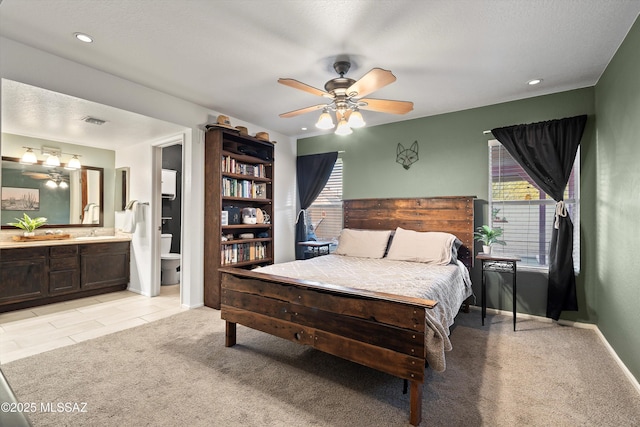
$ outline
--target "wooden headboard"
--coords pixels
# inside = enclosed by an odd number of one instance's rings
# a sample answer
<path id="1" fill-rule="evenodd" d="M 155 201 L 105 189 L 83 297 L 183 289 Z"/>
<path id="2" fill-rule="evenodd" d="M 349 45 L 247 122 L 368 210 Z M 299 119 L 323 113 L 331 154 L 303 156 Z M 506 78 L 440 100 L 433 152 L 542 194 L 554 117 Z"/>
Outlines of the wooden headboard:
<path id="1" fill-rule="evenodd" d="M 455 235 L 464 243 L 458 252 L 458 257 L 469 269 L 473 266 L 474 196 L 448 196 L 444 197 L 369 199 L 360 199 L 344 200 L 343 204 L 344 216 L 344 227 L 349 228 L 383 230 L 394 230 L 398 227 L 410 230 L 421 231 L 434 231 L 447 232 Z"/>

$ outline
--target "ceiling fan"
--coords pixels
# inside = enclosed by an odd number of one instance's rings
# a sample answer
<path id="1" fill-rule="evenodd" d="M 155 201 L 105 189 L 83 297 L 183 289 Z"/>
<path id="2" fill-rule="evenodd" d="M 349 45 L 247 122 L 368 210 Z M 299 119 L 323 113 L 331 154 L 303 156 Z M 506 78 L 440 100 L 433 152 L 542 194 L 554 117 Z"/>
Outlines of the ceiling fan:
<path id="1" fill-rule="evenodd" d="M 57 187 L 66 188 L 68 187 L 68 176 L 56 170 L 52 170 L 51 172 L 47 173 L 36 172 L 30 171 L 26 171 L 22 172 L 23 175 L 31 177 L 32 179 L 43 180 L 47 180 L 46 186 L 53 188 Z"/>
<path id="2" fill-rule="evenodd" d="M 322 129 L 330 129 L 334 127 L 334 123 L 329 111 L 334 111 L 338 122 L 335 134 L 346 135 L 352 132 L 351 128 L 360 127 L 366 125 L 359 109 L 395 114 L 405 114 L 413 109 L 413 102 L 367 98 L 363 98 L 375 91 L 396 81 L 396 77 L 390 71 L 379 68 L 373 68 L 357 81 L 343 76 L 350 70 L 351 62 L 344 60 L 334 62 L 333 68 L 340 76 L 325 82 L 324 91 L 293 79 L 287 78 L 279 78 L 278 82 L 287 86 L 330 99 L 329 103 L 316 105 L 280 114 L 280 117 L 288 118 L 322 109 L 323 112 L 315 126 Z"/>

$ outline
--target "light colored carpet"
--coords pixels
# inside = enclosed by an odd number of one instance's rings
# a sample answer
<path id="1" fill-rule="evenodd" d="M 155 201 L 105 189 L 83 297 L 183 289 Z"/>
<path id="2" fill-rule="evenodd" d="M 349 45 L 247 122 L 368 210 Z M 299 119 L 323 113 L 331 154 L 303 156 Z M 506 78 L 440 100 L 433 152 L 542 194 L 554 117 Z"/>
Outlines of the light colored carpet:
<path id="1" fill-rule="evenodd" d="M 2 369 L 21 402 L 86 402 L 86 413 L 34 413 L 29 417 L 36 426 L 408 426 L 409 396 L 402 394 L 402 380 L 275 337 L 238 326 L 238 346 L 224 348 L 224 325 L 217 310 L 202 308 L 185 312 L 145 325 L 3 365 Z M 428 370 L 424 387 L 423 426 L 632 426 L 640 420 L 640 396 L 625 378 L 593 331 L 528 320 L 518 321 L 518 332 L 513 332 L 510 317 L 489 316 L 485 327 L 480 326 L 480 312 L 460 313 L 451 334 L 454 350 L 447 354 L 448 369 L 441 374 Z"/>

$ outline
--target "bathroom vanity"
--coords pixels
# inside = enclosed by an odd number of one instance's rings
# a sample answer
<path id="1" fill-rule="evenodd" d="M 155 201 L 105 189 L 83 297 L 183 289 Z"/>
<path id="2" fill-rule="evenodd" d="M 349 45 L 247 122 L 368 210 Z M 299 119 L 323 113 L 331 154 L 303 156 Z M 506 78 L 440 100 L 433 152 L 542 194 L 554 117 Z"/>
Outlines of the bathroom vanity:
<path id="1" fill-rule="evenodd" d="M 60 241 L 0 243 L 0 312 L 14 310 L 127 289 L 129 281 L 130 255 L 130 239 L 115 237 L 106 239 L 97 237 L 93 238 L 58 240 Z"/>

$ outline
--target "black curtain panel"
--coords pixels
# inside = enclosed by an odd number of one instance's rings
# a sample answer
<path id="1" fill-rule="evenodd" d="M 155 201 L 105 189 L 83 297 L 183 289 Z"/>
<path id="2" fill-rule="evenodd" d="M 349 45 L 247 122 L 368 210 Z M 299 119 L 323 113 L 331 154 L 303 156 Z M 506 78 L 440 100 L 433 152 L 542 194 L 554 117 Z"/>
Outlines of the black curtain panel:
<path id="1" fill-rule="evenodd" d="M 338 152 L 332 152 L 328 153 L 324 153 L 297 157 L 297 175 L 298 191 L 301 210 L 298 215 L 296 226 L 295 242 L 296 246 L 296 259 L 304 259 L 304 248 L 297 243 L 307 240 L 307 226 L 305 220 L 305 211 L 313 202 L 318 196 L 326 184 L 330 176 L 338 156 Z"/>
<path id="2" fill-rule="evenodd" d="M 564 206 L 563 197 L 587 119 L 586 115 L 579 116 L 544 122 L 492 129 L 492 133 L 496 138 L 539 186 L 556 201 L 556 213 L 550 244 L 547 313 L 547 317 L 558 320 L 562 311 L 578 311 L 575 278 L 572 253 L 573 249 L 573 223 Z"/>

